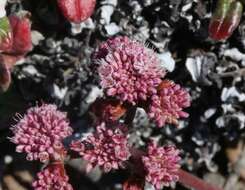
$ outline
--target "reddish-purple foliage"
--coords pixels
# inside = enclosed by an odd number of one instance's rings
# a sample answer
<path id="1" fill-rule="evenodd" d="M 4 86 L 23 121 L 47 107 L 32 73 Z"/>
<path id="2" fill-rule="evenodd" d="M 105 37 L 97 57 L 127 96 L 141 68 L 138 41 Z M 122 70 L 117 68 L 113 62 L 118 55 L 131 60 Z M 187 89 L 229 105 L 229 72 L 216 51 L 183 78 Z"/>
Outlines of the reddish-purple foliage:
<path id="1" fill-rule="evenodd" d="M 160 189 L 164 186 L 169 186 L 171 182 L 175 182 L 179 179 L 177 174 L 179 167 L 180 167 L 178 163 L 180 159 L 179 154 L 179 150 L 172 146 L 157 147 L 156 143 L 151 143 L 148 147 L 147 155 L 142 157 L 142 159 L 145 169 L 147 173 L 146 177 L 146 181 L 147 181 L 153 185 L 156 189 Z"/>
<path id="2" fill-rule="evenodd" d="M 69 178 L 66 174 L 64 168 L 62 164 L 52 164 L 54 165 L 50 165 L 46 168 L 37 174 L 37 180 L 33 182 L 33 188 L 36 190 L 73 190 L 72 186 L 68 183 Z"/>
<path id="3" fill-rule="evenodd" d="M 43 104 L 43 106 L 30 108 L 24 116 L 12 129 L 14 136 L 10 139 L 13 143 L 17 144 L 16 151 L 19 152 L 27 152 L 27 160 L 40 160 L 41 162 L 45 162 L 51 159 L 54 160 L 60 160 L 64 153 L 64 148 L 62 142 L 63 139 L 71 135 L 73 131 L 68 121 L 65 113 L 58 111 L 56 106 L 54 105 Z"/>
<path id="4" fill-rule="evenodd" d="M 71 149 L 77 152 L 82 156 L 84 160 L 88 161 L 87 170 L 88 172 L 97 165 L 101 168 L 106 172 L 108 172 L 113 169 L 117 169 L 120 167 L 124 167 L 122 163 L 130 158 L 130 154 L 126 136 L 118 129 L 114 130 L 105 128 L 105 123 L 100 124 L 102 125 L 97 126 L 95 133 L 89 136 L 85 140 L 73 142 L 71 145 Z"/>
<path id="5" fill-rule="evenodd" d="M 127 37 L 121 37 L 121 36 L 109 40 L 102 44 L 94 55 L 94 61 L 100 63 L 100 65 L 98 69 L 101 80 L 101 86 L 105 89 L 108 96 L 115 96 L 120 100 L 128 102 L 134 104 L 142 100 L 146 100 L 150 96 L 157 93 L 156 87 L 160 84 L 161 78 L 165 76 L 165 72 L 163 68 L 162 70 L 161 64 L 155 53 L 151 50 L 147 48 L 142 44 L 134 40 L 132 40 Z"/>
<path id="6" fill-rule="evenodd" d="M 159 86 L 158 94 L 152 96 L 151 101 L 148 112 L 149 117 L 154 120 L 155 120 L 158 126 L 160 127 L 164 126 L 165 123 L 176 124 L 178 123 L 178 119 L 182 117 L 185 118 L 189 116 L 186 112 L 182 111 L 182 109 L 190 106 L 190 97 L 187 91 L 180 87 L 180 85 L 176 84 L 173 82 L 168 80 L 164 80 Z"/>

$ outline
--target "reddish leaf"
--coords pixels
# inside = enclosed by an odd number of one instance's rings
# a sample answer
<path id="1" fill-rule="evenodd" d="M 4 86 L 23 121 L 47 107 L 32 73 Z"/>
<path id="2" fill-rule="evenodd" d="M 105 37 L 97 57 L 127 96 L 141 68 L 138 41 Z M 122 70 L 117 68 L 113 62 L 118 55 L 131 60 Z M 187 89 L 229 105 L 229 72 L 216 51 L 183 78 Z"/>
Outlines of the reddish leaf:
<path id="1" fill-rule="evenodd" d="M 7 17 L 2 17 L 4 18 L 0 18 L 0 52 L 9 51 L 11 50 L 13 42 L 13 38 L 11 28 L 9 21 Z"/>
<path id="2" fill-rule="evenodd" d="M 77 23 L 81 23 L 81 22 L 86 20 L 87 19 L 93 14 L 96 2 L 96 0 L 58 0 L 58 4 L 65 18 L 71 22 Z"/>
<path id="3" fill-rule="evenodd" d="M 243 5 L 238 1 L 230 0 L 219 0 L 217 4 L 217 7 L 209 25 L 209 36 L 215 40 L 224 40 L 230 37 L 239 24 L 242 14 L 243 9 Z"/>
<path id="4" fill-rule="evenodd" d="M 12 49 L 9 53 L 17 55 L 23 55 L 27 53 L 32 50 L 31 30 L 31 23 L 28 17 L 29 17 L 29 13 L 23 11 L 19 13 L 14 15 L 9 16 L 9 18 L 13 33 L 13 45 Z"/>

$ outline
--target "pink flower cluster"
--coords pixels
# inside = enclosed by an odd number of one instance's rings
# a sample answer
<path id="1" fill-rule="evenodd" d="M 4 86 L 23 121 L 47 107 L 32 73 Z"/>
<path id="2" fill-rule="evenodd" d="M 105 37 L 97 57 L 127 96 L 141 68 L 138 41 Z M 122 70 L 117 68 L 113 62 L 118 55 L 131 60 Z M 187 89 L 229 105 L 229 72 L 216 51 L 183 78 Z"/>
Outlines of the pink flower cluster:
<path id="1" fill-rule="evenodd" d="M 150 96 L 157 93 L 156 88 L 161 83 L 161 78 L 165 76 L 165 70 L 161 68 L 161 64 L 155 53 L 137 41 L 131 40 L 127 37 L 117 37 L 107 41 L 101 45 L 97 51 L 94 56 L 95 62 L 101 63 L 98 70 L 101 80 L 101 86 L 105 89 L 108 96 L 113 96 L 117 97 L 120 101 L 126 101 L 130 103 L 135 104 L 141 100 L 146 100 Z"/>
<path id="2" fill-rule="evenodd" d="M 151 119 L 155 120 L 158 126 L 161 127 L 165 125 L 165 123 L 173 124 L 177 124 L 178 123 L 178 119 L 182 117 L 185 118 L 189 116 L 186 112 L 182 111 L 182 109 L 190 106 L 190 97 L 187 91 L 186 91 L 179 86 L 181 85 L 176 84 L 173 82 L 168 80 L 164 80 L 159 86 L 158 89 L 159 89 L 157 94 L 152 96 L 151 98 L 151 102 L 149 107 L 148 114 Z"/>
<path id="3" fill-rule="evenodd" d="M 51 105 L 43 104 L 43 105 L 31 108 L 27 111 L 27 113 L 12 129 L 14 136 L 10 139 L 13 143 L 17 144 L 16 151 L 19 152 L 23 152 L 27 153 L 27 160 L 40 160 L 41 162 L 45 162 L 51 159 L 55 160 L 59 160 L 61 155 L 63 154 L 64 148 L 62 142 L 63 139 L 71 135 L 73 131 L 68 121 L 65 113 L 58 111 L 56 105 Z"/>
<path id="4" fill-rule="evenodd" d="M 39 178 L 35 181 L 34 181 L 32 185 L 35 190 L 73 190 L 72 186 L 68 183 L 69 178 L 66 174 L 64 169 L 62 165 L 57 165 L 53 164 L 55 165 L 50 165 L 46 168 L 37 174 L 37 178 Z"/>
<path id="5" fill-rule="evenodd" d="M 83 141 L 76 141 L 71 144 L 71 149 L 77 152 L 82 156 L 84 160 L 88 161 L 87 170 L 88 172 L 97 165 L 101 168 L 106 172 L 108 172 L 112 169 L 118 169 L 119 167 L 123 167 L 123 162 L 129 159 L 130 155 L 129 149 L 126 136 L 118 129 L 114 130 L 106 128 L 104 123 L 103 123 L 97 127 L 95 133 L 87 137 L 87 139 Z"/>
<path id="6" fill-rule="evenodd" d="M 177 172 L 179 168 L 180 167 L 178 163 L 180 159 L 179 154 L 179 150 L 175 149 L 175 147 L 171 146 L 158 147 L 155 143 L 151 143 L 148 147 L 148 150 L 147 155 L 142 157 L 142 160 L 147 174 L 146 177 L 146 181 L 147 181 L 153 185 L 157 190 L 161 189 L 164 186 L 169 186 L 171 182 L 174 182 L 178 180 L 178 177 Z"/>
<path id="7" fill-rule="evenodd" d="M 185 118 L 189 116 L 182 109 L 190 106 L 190 97 L 188 93 L 178 85 L 171 81 L 163 79 L 165 75 L 165 70 L 162 68 L 161 63 L 154 52 L 138 42 L 125 37 L 120 36 L 109 40 L 108 40 L 100 45 L 100 46 L 93 56 L 94 62 L 99 63 L 98 71 L 101 81 L 102 88 L 105 89 L 107 95 L 118 99 L 123 103 L 127 102 L 133 104 L 141 103 L 147 110 L 149 117 L 156 122 L 159 127 L 163 127 L 166 123 L 173 124 L 177 124 L 179 118 Z"/>
<path id="8" fill-rule="evenodd" d="M 60 189 L 67 190 L 72 190 L 72 186 L 68 182 L 68 177 L 65 172 L 64 161 L 67 153 L 61 141 L 72 134 L 72 129 L 67 121 L 66 114 L 58 111 L 56 105 L 51 105 L 43 104 L 42 106 L 30 108 L 24 116 L 12 129 L 14 136 L 11 141 L 17 144 L 16 152 L 27 152 L 27 160 L 39 160 L 42 162 L 50 161 L 46 168 L 42 171 L 38 173 L 38 178 L 33 184 L 34 190 L 44 190 L 51 189 L 56 190 Z M 95 132 L 82 140 L 71 142 L 70 149 L 79 153 L 83 159 L 87 161 L 87 173 L 97 165 L 107 173 L 113 169 L 125 168 L 125 163 L 131 156 L 130 148 L 128 144 L 126 135 L 124 134 L 124 130 L 120 125 L 115 129 L 106 127 L 104 122 L 97 127 Z M 171 146 L 159 147 L 153 143 L 148 148 L 147 155 L 140 153 L 136 154 L 134 150 L 132 156 L 133 160 L 138 157 L 137 163 L 134 163 L 135 169 L 140 173 L 137 179 L 131 179 L 124 183 L 124 189 L 138 189 L 143 188 L 146 180 L 158 189 L 163 186 L 167 186 L 172 182 L 178 180 L 177 172 L 179 167 L 178 162 L 180 158 L 178 155 L 178 150 Z M 139 168 L 135 167 L 140 164 Z"/>

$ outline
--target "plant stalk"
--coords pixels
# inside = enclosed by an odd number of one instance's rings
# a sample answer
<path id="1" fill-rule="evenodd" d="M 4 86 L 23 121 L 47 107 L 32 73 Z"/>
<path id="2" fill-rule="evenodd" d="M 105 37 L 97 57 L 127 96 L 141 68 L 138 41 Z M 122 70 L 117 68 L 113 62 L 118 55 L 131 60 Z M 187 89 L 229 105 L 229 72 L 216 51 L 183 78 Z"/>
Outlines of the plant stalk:
<path id="1" fill-rule="evenodd" d="M 181 169 L 180 168 L 178 173 L 179 177 L 179 182 L 184 186 L 188 188 L 194 188 L 196 190 L 224 190 L 221 188 L 213 186 L 201 179 Z"/>

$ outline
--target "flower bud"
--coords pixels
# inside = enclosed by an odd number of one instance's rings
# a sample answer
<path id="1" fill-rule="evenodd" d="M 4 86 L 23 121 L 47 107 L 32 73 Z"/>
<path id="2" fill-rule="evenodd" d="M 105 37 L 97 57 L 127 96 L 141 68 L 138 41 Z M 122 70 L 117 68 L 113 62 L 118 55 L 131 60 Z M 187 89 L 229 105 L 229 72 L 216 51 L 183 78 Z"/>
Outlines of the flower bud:
<path id="1" fill-rule="evenodd" d="M 215 40 L 224 40 L 230 37 L 235 29 L 236 29 L 240 21 L 242 15 L 243 7 L 242 3 L 238 1 L 232 0 L 219 0 L 214 14 L 211 19 L 209 26 L 209 36 Z"/>
<path id="2" fill-rule="evenodd" d="M 81 22 L 86 20 L 87 19 L 93 14 L 94 8 L 95 8 L 96 0 L 58 0 L 58 4 L 65 18 L 71 22 L 77 23 L 81 23 Z"/>

